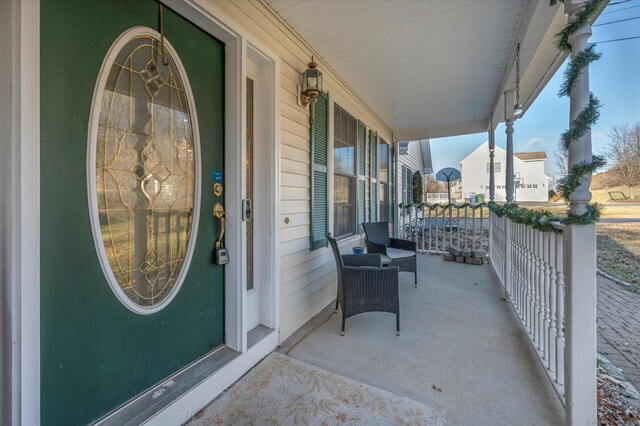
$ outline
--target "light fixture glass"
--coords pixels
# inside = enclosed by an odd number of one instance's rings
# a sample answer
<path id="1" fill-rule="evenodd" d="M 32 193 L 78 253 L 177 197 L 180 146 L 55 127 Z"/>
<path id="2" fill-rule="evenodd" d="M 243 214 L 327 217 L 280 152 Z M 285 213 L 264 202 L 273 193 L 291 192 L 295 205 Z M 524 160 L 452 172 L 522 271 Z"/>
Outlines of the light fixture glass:
<path id="1" fill-rule="evenodd" d="M 317 97 L 323 90 L 322 73 L 317 69 L 317 65 L 314 61 L 312 57 L 307 69 L 302 74 L 302 90 L 300 96 L 300 103 L 305 107 L 310 104 L 310 120 L 313 125 L 315 118 L 315 104 Z"/>
<path id="2" fill-rule="evenodd" d="M 522 104 L 517 104 L 514 106 L 514 110 L 513 113 L 516 118 L 518 118 L 522 116 L 523 114 L 523 108 Z"/>

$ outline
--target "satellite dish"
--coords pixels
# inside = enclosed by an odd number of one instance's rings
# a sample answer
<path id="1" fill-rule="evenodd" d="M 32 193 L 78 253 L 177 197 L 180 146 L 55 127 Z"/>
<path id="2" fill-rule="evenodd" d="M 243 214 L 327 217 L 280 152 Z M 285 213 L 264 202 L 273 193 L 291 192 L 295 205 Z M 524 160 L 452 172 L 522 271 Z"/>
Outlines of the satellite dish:
<path id="1" fill-rule="evenodd" d="M 461 173 L 457 169 L 450 167 L 446 167 L 437 172 L 436 176 L 436 180 L 447 183 L 448 195 L 448 201 L 450 205 L 451 203 L 450 185 L 451 181 L 461 180 Z"/>
<path id="2" fill-rule="evenodd" d="M 446 167 L 437 172 L 436 176 L 436 180 L 449 183 L 449 182 L 461 179 L 461 173 L 457 169 L 450 167 Z"/>

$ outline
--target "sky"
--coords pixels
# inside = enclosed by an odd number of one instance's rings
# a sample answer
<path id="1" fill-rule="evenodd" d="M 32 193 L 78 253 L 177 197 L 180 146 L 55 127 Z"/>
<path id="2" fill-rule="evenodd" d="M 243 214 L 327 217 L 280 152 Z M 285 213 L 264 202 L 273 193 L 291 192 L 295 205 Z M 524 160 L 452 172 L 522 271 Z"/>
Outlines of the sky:
<path id="1" fill-rule="evenodd" d="M 594 153 L 605 154 L 609 142 L 608 134 L 612 126 L 628 123 L 630 125 L 640 122 L 640 38 L 597 44 L 596 50 L 602 53 L 601 59 L 591 65 L 589 72 L 591 90 L 602 103 L 600 119 L 592 129 L 592 141 Z M 569 97 L 558 98 L 557 93 L 561 83 L 566 63 L 558 71 L 522 117 L 514 124 L 514 152 L 546 151 L 548 159 L 545 163 L 545 171 L 551 178 L 557 173 L 554 154 L 561 133 L 567 129 L 569 124 Z M 594 24 L 590 42 L 605 41 L 629 37 L 640 37 L 640 4 L 640 0 L 613 0 Z M 486 133 L 431 139 L 431 147 L 434 170 L 437 171 L 444 167 L 454 167 L 459 169 L 459 162 L 489 138 Z M 504 149 L 506 144 L 505 124 L 500 124 L 495 131 L 496 144 Z M 606 23 L 638 17 L 624 22 Z"/>

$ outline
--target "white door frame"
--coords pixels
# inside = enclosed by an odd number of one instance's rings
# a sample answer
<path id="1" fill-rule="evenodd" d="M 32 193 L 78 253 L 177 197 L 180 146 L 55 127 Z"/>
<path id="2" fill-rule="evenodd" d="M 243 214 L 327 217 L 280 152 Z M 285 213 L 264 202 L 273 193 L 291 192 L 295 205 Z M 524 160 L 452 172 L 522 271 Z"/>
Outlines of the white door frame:
<path id="1" fill-rule="evenodd" d="M 0 94 L 11 93 L 0 98 L 1 123 L 3 127 L 0 160 L 2 206 L 0 210 L 0 228 L 2 261 L 0 273 L 2 288 L 0 295 L 2 319 L 0 357 L 2 364 L 0 423 L 9 425 L 39 425 L 40 418 L 40 1 L 0 1 L 0 44 L 3 64 L 11 63 L 0 71 Z M 249 31 L 230 18 L 213 3 L 200 0 L 160 0 L 165 4 L 225 44 L 225 161 L 227 165 L 242 164 L 246 125 L 246 65 L 248 44 L 268 60 L 273 120 L 268 135 L 272 149 L 268 160 L 273 169 L 270 177 L 272 206 L 269 219 L 272 231 L 269 249 L 272 261 L 269 275 L 267 311 L 271 327 L 279 331 L 279 202 L 280 198 L 279 97 L 279 57 L 255 40 Z M 216 373 L 215 380 L 206 380 L 165 410 L 167 418 L 185 420 L 203 406 L 203 398 L 212 398 L 236 380 L 278 344 L 278 333 L 272 333 L 247 353 L 246 320 L 246 291 L 243 262 L 233 260 L 242 258 L 244 247 L 240 210 L 244 187 L 243 167 L 227 167 L 225 179 L 227 222 L 226 244 L 231 260 L 225 271 L 225 342 L 228 347 L 244 354 Z M 161 413 L 155 420 L 166 417 Z"/>

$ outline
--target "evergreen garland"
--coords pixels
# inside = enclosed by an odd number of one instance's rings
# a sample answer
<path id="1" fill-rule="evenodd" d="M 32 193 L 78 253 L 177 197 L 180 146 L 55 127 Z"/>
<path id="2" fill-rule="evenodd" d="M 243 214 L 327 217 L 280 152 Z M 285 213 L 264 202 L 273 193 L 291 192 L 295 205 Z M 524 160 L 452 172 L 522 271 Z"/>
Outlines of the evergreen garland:
<path id="1" fill-rule="evenodd" d="M 564 73 L 564 80 L 559 91 L 558 96 L 569 96 L 572 88 L 584 69 L 586 67 L 591 63 L 599 59 L 602 54 L 594 51 L 595 47 L 595 44 L 589 44 L 587 48 L 577 54 L 575 58 L 571 59 Z"/>
<path id="2" fill-rule="evenodd" d="M 578 115 L 571 124 L 570 128 L 563 133 L 561 139 L 563 151 L 567 151 L 571 143 L 577 142 L 586 132 L 590 130 L 592 125 L 599 119 L 601 103 L 591 92 L 589 102 L 589 103 Z"/>
<path id="3" fill-rule="evenodd" d="M 503 217 L 505 216 L 512 220 L 513 222 L 526 225 L 538 230 L 548 232 L 560 232 L 560 230 L 553 226 L 554 222 L 564 223 L 564 218 L 557 216 L 551 212 L 546 210 L 536 211 L 520 207 L 515 203 L 504 205 L 500 205 L 494 202 L 489 202 L 489 209 L 499 217 Z"/>
<path id="4" fill-rule="evenodd" d="M 572 122 L 569 129 L 564 132 L 561 137 L 561 147 L 566 154 L 571 144 L 576 143 L 589 131 L 599 118 L 601 102 L 590 92 L 589 103 Z M 591 162 L 585 161 L 571 166 L 566 175 L 559 179 L 557 189 L 564 200 L 572 207 L 569 197 L 584 181 L 585 176 L 592 174 L 605 165 L 604 157 L 593 155 Z M 556 37 L 556 45 L 562 52 L 571 52 L 571 47 L 569 40 L 570 36 L 592 20 L 595 15 L 600 11 L 605 2 L 604 0 L 590 0 L 583 5 L 582 9 L 577 12 L 574 17 Z M 589 44 L 585 49 L 578 53 L 570 60 L 564 73 L 564 81 L 559 92 L 559 96 L 569 96 L 577 80 L 588 65 L 601 58 L 601 54 L 595 51 L 595 44 Z M 595 202 L 586 205 L 587 211 L 580 216 L 570 212 L 561 220 L 565 224 L 590 224 L 598 221 L 603 207 Z"/>
<path id="5" fill-rule="evenodd" d="M 558 180 L 558 187 L 561 197 L 566 200 L 569 200 L 569 195 L 581 185 L 584 180 L 585 175 L 594 173 L 597 170 L 604 166 L 606 162 L 603 156 L 593 155 L 591 162 L 584 161 L 573 165 L 567 174 Z"/>
<path id="6" fill-rule="evenodd" d="M 571 52 L 571 46 L 568 40 L 571 35 L 588 23 L 593 16 L 598 12 L 604 3 L 605 0 L 592 0 L 585 3 L 583 9 L 576 13 L 576 18 L 568 23 L 563 30 L 556 34 L 556 45 L 559 50 L 566 53 Z"/>

